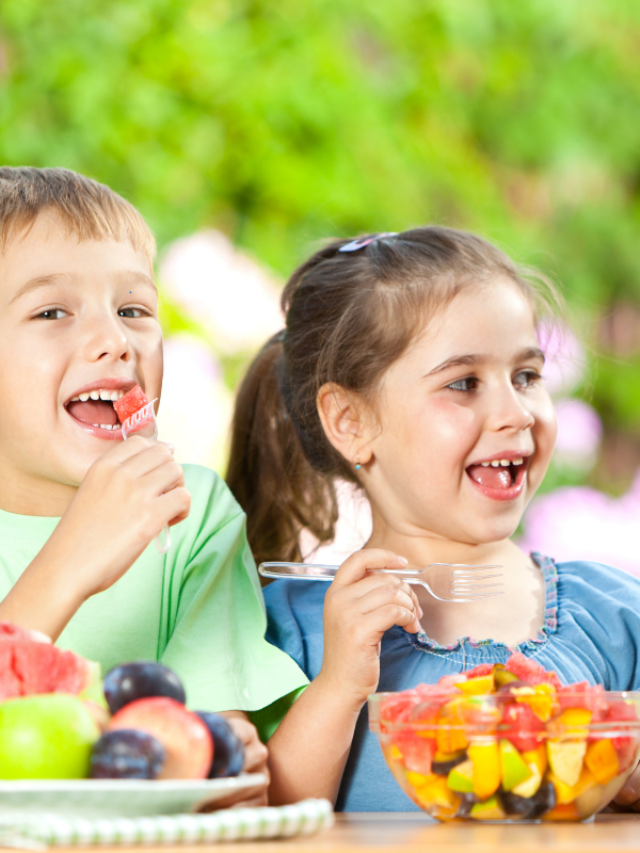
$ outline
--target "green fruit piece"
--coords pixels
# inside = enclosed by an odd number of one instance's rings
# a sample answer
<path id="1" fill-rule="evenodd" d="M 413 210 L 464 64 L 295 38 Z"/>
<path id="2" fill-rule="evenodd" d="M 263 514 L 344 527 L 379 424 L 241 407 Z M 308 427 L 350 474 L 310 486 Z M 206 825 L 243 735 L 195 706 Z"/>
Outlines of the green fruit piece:
<path id="1" fill-rule="evenodd" d="M 483 802 L 473 805 L 470 812 L 470 816 L 477 820 L 503 820 L 505 817 L 505 813 L 497 797 L 493 796 Z"/>
<path id="2" fill-rule="evenodd" d="M 561 782 L 570 787 L 575 786 L 579 779 L 587 747 L 586 740 L 561 741 L 547 740 L 547 752 L 550 767 L 553 773 Z"/>
<path id="3" fill-rule="evenodd" d="M 529 798 L 534 796 L 539 789 L 542 782 L 542 776 L 536 763 L 532 761 L 528 764 L 531 774 L 529 778 L 519 784 L 516 784 L 512 789 L 513 793 L 523 798 Z"/>
<path id="4" fill-rule="evenodd" d="M 510 741 L 503 739 L 499 743 L 500 751 L 500 755 L 502 779 L 502 785 L 505 791 L 510 791 L 520 784 L 525 782 L 531 778 L 532 772 L 530 768 L 517 750 Z"/>
<path id="5" fill-rule="evenodd" d="M 448 776 L 447 783 L 449 788 L 454 791 L 461 793 L 473 793 L 474 788 L 473 783 L 473 764 L 471 760 L 467 760 L 451 770 Z"/>
<path id="6" fill-rule="evenodd" d="M 108 708 L 104 694 L 101 667 L 100 662 L 91 661 L 87 661 L 88 667 L 88 674 L 87 685 L 79 694 L 80 698 L 92 701 L 101 707 Z"/>
<path id="7" fill-rule="evenodd" d="M 10 700 L 0 704 L 0 779 L 72 779 L 88 777 L 92 744 L 100 737 L 100 731 L 90 712 L 78 697 L 63 693 L 36 695 Z"/>

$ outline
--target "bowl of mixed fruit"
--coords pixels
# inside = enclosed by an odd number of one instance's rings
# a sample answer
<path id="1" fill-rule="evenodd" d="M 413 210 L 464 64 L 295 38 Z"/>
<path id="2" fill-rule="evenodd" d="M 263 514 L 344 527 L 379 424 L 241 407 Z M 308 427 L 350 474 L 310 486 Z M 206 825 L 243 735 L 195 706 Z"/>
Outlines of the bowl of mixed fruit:
<path id="1" fill-rule="evenodd" d="M 518 821 L 585 821 L 611 803 L 637 765 L 640 754 L 640 693 L 613 693 L 584 682 L 563 686 L 556 675 L 518 652 L 504 664 L 483 664 L 465 673 L 443 677 L 436 685 L 422 685 L 400 692 L 375 694 L 369 697 L 369 728 L 378 735 L 384 757 L 398 784 L 418 806 L 441 821 L 464 820 L 505 822 Z"/>

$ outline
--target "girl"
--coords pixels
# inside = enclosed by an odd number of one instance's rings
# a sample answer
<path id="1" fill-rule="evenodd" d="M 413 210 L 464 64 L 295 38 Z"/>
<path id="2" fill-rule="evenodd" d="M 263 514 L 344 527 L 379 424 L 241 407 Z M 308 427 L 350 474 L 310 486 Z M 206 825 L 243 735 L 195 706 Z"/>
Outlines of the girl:
<path id="1" fill-rule="evenodd" d="M 282 295 L 287 329 L 266 343 L 241 387 L 235 419 L 229 485 L 248 515 L 249 540 L 257 560 L 300 560 L 299 533 L 306 527 L 322 542 L 331 541 L 337 515 L 334 482 L 341 477 L 363 488 L 372 506 L 373 530 L 366 548 L 345 560 L 332 584 L 277 580 L 265 590 L 273 642 L 292 656 L 313 682 L 290 709 L 270 742 L 273 801 L 280 802 L 307 796 L 328 796 L 343 810 L 415 810 L 388 772 L 375 736 L 368 731 L 365 701 L 370 692 L 401 690 L 488 662 L 504 662 L 516 648 L 569 682 L 587 680 L 613 690 L 633 689 L 640 684 L 640 580 L 603 565 L 573 562 L 556 565 L 549 556 L 524 554 L 510 539 L 547 469 L 557 433 L 553 407 L 541 377 L 544 359 L 535 334 L 541 319 L 559 306 L 552 287 L 539 276 L 525 275 L 502 253 L 474 235 L 439 227 L 425 227 L 400 233 L 332 243 L 294 272 Z M 469 604 L 444 603 L 390 575 L 370 572 L 379 568 L 423 567 L 435 562 L 502 565 L 504 595 Z M 631 782 L 621 800 L 630 803 L 638 797 Z"/>

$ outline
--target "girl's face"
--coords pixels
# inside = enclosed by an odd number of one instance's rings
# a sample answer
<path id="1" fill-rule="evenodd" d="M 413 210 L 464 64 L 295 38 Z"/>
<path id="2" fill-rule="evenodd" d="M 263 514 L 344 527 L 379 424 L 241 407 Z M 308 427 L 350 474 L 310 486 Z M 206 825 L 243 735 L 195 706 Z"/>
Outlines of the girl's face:
<path id="1" fill-rule="evenodd" d="M 367 448 L 373 453 L 364 470 L 364 483 L 378 521 L 402 535 L 437 538 L 468 544 L 481 544 L 506 539 L 515 531 L 526 506 L 543 479 L 556 439 L 556 420 L 551 400 L 540 378 L 544 359 L 537 342 L 531 306 L 519 288 L 507 279 L 497 279 L 483 286 L 465 289 L 428 323 L 423 334 L 384 375 L 376 403 L 377 429 L 372 428 Z"/>

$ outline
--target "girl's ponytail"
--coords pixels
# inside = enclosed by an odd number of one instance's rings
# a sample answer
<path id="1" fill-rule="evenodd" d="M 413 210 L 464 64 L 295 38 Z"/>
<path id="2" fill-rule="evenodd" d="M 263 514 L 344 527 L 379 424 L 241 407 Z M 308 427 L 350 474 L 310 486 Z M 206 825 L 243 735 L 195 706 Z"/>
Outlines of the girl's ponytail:
<path id="1" fill-rule="evenodd" d="M 299 561 L 302 557 L 299 544 L 300 531 L 306 527 L 319 541 L 328 541 L 334 537 L 337 507 L 333 483 L 314 470 L 304 456 L 298 436 L 284 407 L 281 391 L 283 370 L 282 343 L 284 331 L 271 337 L 256 356 L 239 388 L 232 426 L 230 457 L 226 480 L 229 487 L 247 515 L 247 534 L 256 562 L 271 560 Z"/>

